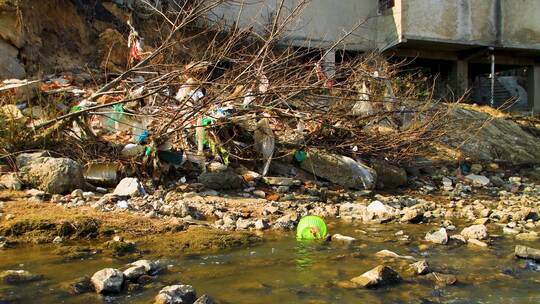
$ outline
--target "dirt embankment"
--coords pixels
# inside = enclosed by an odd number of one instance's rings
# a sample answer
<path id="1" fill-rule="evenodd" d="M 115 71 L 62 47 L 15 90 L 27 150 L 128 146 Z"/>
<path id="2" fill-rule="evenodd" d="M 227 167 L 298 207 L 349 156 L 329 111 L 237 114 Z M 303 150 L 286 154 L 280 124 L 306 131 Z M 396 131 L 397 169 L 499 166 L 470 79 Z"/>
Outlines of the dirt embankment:
<path id="1" fill-rule="evenodd" d="M 27 201 L 24 193 L 11 191 L 1 191 L 0 196 L 0 201 L 4 206 L 1 212 L 5 214 L 0 218 L 0 233 L 13 242 L 26 243 L 51 243 L 56 237 L 60 237 L 67 241 L 78 241 L 89 240 L 93 242 L 105 241 L 104 246 L 118 253 L 127 248 L 120 248 L 109 241 L 114 237 L 122 238 L 134 243 L 136 247 L 147 252 L 155 252 L 175 254 L 186 253 L 197 253 L 203 251 L 211 251 L 250 245 L 259 242 L 260 238 L 249 232 L 225 232 L 198 225 L 190 225 L 182 221 L 147 218 L 125 212 L 113 213 L 103 213 L 88 207 L 73 209 L 68 209 L 49 202 L 35 202 Z"/>

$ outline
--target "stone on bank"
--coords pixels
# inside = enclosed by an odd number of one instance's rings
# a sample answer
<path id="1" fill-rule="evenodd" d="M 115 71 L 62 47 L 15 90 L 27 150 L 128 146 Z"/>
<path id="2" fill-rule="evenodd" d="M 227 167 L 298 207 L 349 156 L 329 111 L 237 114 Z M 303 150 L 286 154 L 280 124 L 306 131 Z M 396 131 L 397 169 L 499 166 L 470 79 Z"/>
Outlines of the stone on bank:
<path id="1" fill-rule="evenodd" d="M 375 171 L 367 166 L 349 157 L 345 156 L 328 153 L 317 150 L 310 150 L 307 154 L 305 159 L 301 164 L 301 168 L 315 175 L 347 188 L 356 189 L 373 189 L 375 186 L 377 178 Z"/>

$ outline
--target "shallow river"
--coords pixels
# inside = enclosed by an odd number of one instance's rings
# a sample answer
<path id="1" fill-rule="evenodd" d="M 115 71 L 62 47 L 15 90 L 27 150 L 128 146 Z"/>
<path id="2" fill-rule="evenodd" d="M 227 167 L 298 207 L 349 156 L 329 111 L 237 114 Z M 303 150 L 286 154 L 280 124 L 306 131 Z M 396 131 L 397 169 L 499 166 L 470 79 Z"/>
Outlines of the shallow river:
<path id="1" fill-rule="evenodd" d="M 53 253 L 55 247 L 51 245 L 20 248 L 0 251 L 0 270 L 13 269 L 23 269 L 46 276 L 43 280 L 22 285 L 0 285 L 0 303 L 150 303 L 162 286 L 179 282 L 194 285 L 199 295 L 209 294 L 219 303 L 489 303 L 540 303 L 540 267 L 532 262 L 515 259 L 512 254 L 516 241 L 502 237 L 496 237 L 488 250 L 464 245 L 433 246 L 420 250 L 423 237 L 429 225 L 331 225 L 330 232 L 348 235 L 359 239 L 358 244 L 351 247 L 338 244 L 329 244 L 314 242 L 306 243 L 296 242 L 293 233 L 279 237 L 252 248 L 246 248 L 205 255 L 162 257 L 169 266 L 167 272 L 158 276 L 156 282 L 141 289 L 106 298 L 91 293 L 72 295 L 66 292 L 65 283 L 107 267 L 122 267 L 130 260 L 114 259 L 98 255 L 84 260 L 68 261 Z M 357 276 L 385 262 L 400 273 L 410 261 L 377 259 L 374 254 L 381 249 L 388 249 L 399 254 L 427 260 L 431 268 L 438 272 L 454 274 L 459 279 L 455 286 L 438 287 L 431 281 L 406 275 L 404 282 L 395 286 L 376 289 L 342 289 L 336 286 L 336 282 Z M 410 241 L 399 240 L 394 234 L 402 229 L 410 237 Z M 524 245 L 540 248 L 540 242 L 523 242 Z"/>

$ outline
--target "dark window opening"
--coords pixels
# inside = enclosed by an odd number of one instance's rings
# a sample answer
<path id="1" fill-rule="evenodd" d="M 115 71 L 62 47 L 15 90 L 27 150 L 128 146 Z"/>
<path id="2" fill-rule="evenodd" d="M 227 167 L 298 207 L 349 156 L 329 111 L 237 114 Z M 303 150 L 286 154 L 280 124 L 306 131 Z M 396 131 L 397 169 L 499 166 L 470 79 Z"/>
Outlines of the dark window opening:
<path id="1" fill-rule="evenodd" d="M 395 0 L 379 0 L 379 12 L 381 13 L 395 6 Z"/>

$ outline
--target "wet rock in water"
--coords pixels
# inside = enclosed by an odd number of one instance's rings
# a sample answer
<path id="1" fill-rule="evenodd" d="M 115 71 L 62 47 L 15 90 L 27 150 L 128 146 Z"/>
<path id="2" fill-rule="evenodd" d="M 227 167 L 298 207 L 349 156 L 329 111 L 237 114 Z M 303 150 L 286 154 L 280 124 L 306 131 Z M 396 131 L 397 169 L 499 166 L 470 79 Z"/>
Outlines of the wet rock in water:
<path id="1" fill-rule="evenodd" d="M 537 232 L 531 231 L 532 232 L 520 233 L 515 236 L 516 240 L 525 241 L 536 241 L 540 239 L 540 238 Z"/>
<path id="2" fill-rule="evenodd" d="M 405 169 L 392 165 L 384 161 L 377 160 L 372 163 L 373 168 L 377 174 L 377 188 L 382 189 L 391 189 L 406 185 L 408 181 L 407 178 L 407 174 Z"/>
<path id="3" fill-rule="evenodd" d="M 84 276 L 86 277 L 79 278 L 69 284 L 69 291 L 74 294 L 80 294 L 94 291 L 94 288 L 90 279 L 91 278 Z"/>
<path id="4" fill-rule="evenodd" d="M 159 294 L 155 297 L 155 304 L 193 304 L 196 299 L 196 290 L 192 286 L 188 285 L 170 285 L 172 286 L 167 286 L 160 290 Z"/>
<path id="5" fill-rule="evenodd" d="M 448 235 L 445 228 L 439 228 L 441 229 L 432 232 L 428 232 L 425 237 L 425 240 L 436 244 L 442 244 L 444 245 L 448 243 Z"/>
<path id="6" fill-rule="evenodd" d="M 426 278 L 431 280 L 435 282 L 436 285 L 442 287 L 450 285 L 453 285 L 457 283 L 457 278 L 455 275 L 449 274 L 445 274 L 434 272 L 433 272 L 426 275 Z"/>
<path id="7" fill-rule="evenodd" d="M 142 259 L 144 260 L 138 260 L 130 264 L 129 265 L 133 267 L 143 266 L 146 272 L 151 274 L 155 274 L 155 273 L 160 271 L 161 267 L 159 261 L 154 261 L 146 260 Z"/>
<path id="8" fill-rule="evenodd" d="M 407 207 L 402 210 L 403 215 L 400 221 L 403 222 L 418 223 L 422 221 L 423 219 L 423 212 L 417 209 L 418 208 L 413 208 Z"/>
<path id="9" fill-rule="evenodd" d="M 415 260 L 415 258 L 411 256 L 403 256 L 397 254 L 397 253 L 384 249 L 386 250 L 382 250 L 376 253 L 375 252 L 375 256 L 382 258 L 393 258 L 402 259 Z"/>
<path id="10" fill-rule="evenodd" d="M 127 177 L 127 178 L 122 179 L 118 185 L 116 187 L 113 193 L 115 195 L 123 197 L 136 197 L 141 196 L 145 193 L 142 185 L 137 178 L 131 178 Z"/>
<path id="11" fill-rule="evenodd" d="M 366 287 L 364 288 L 374 287 L 385 286 L 401 282 L 401 278 L 398 273 L 391 268 L 387 266 L 380 265 L 373 269 L 361 275 L 350 280 L 351 282 L 355 284 L 359 287 Z"/>
<path id="12" fill-rule="evenodd" d="M 11 190 L 21 190 L 22 188 L 22 182 L 19 177 L 16 173 L 8 173 L 1 176 L 0 177 L 0 190 L 3 186 L 3 188 Z"/>
<path id="13" fill-rule="evenodd" d="M 419 261 L 410 265 L 410 267 L 414 270 L 415 274 L 419 275 L 423 275 L 429 273 L 430 269 L 429 270 L 429 266 L 426 260 L 422 260 L 420 261 Z"/>
<path id="14" fill-rule="evenodd" d="M 520 231 L 506 226 L 504 227 L 503 228 L 503 234 L 516 235 L 520 233 Z"/>
<path id="15" fill-rule="evenodd" d="M 477 239 L 471 239 L 473 238 L 469 239 L 468 240 L 468 244 L 473 245 L 478 247 L 482 247 L 484 248 L 488 247 L 488 244 Z"/>
<path id="16" fill-rule="evenodd" d="M 2 282 L 8 284 L 16 284 L 29 282 L 39 280 L 43 278 L 43 276 L 30 273 L 29 271 L 23 270 L 6 270 L 1 272 L 0 273 L 0 282 Z"/>
<path id="17" fill-rule="evenodd" d="M 532 260 L 540 261 L 540 250 L 538 249 L 520 245 L 515 246 L 515 251 L 514 253 L 516 257 L 528 259 L 534 259 Z"/>
<path id="18" fill-rule="evenodd" d="M 465 228 L 461 231 L 461 235 L 467 240 L 472 239 L 483 240 L 488 238 L 487 226 L 483 225 L 473 225 L 466 228 Z"/>
<path id="19" fill-rule="evenodd" d="M 331 240 L 335 242 L 341 242 L 347 244 L 352 244 L 357 241 L 356 239 L 352 237 L 339 234 L 335 234 L 331 236 Z"/>
<path id="20" fill-rule="evenodd" d="M 349 188 L 362 190 L 363 189 L 374 189 L 377 177 L 374 170 L 359 162 L 349 157 L 333 154 L 318 150 L 310 150 L 307 154 L 305 159 L 301 164 L 301 168 L 315 175 L 326 179 L 336 184 Z"/>
<path id="21" fill-rule="evenodd" d="M 214 302 L 209 296 L 205 294 L 197 299 L 194 303 L 195 304 L 214 304 Z"/>
<path id="22" fill-rule="evenodd" d="M 110 268 L 106 268 L 97 272 L 91 277 L 91 281 L 93 285 L 96 292 L 99 293 L 118 293 L 121 291 L 124 281 L 124 274 L 120 271 L 116 269 Z"/>
<path id="23" fill-rule="evenodd" d="M 147 272 L 144 266 L 140 265 L 142 266 L 133 266 L 127 269 L 123 272 L 124 275 L 127 280 L 135 281 L 136 280 L 143 275 L 145 275 Z"/>
<path id="24" fill-rule="evenodd" d="M 84 184 L 83 167 L 73 160 L 66 158 L 38 157 L 32 157 L 25 159 L 21 158 L 16 161 L 26 164 L 20 168 L 21 178 L 25 183 L 30 185 L 35 188 L 53 194 L 65 194 L 79 188 L 83 188 Z"/>
<path id="25" fill-rule="evenodd" d="M 202 173 L 199 177 L 199 182 L 203 184 L 207 188 L 215 190 L 225 190 L 238 189 L 243 187 L 244 181 L 242 177 L 233 171 L 234 170 L 229 169 L 224 171 L 218 172 L 206 172 Z"/>
<path id="26" fill-rule="evenodd" d="M 461 235 L 453 235 L 449 237 L 451 238 L 449 239 L 457 241 L 463 244 L 467 243 L 467 240 Z"/>
<path id="27" fill-rule="evenodd" d="M 137 279 L 137 283 L 143 285 L 149 284 L 153 282 L 155 277 L 148 275 L 142 275 Z"/>
<path id="28" fill-rule="evenodd" d="M 473 174 L 468 174 L 470 175 L 465 176 L 465 179 L 471 183 L 476 186 L 486 186 L 490 184 L 490 182 L 489 178 L 485 177 L 485 176 Z"/>

